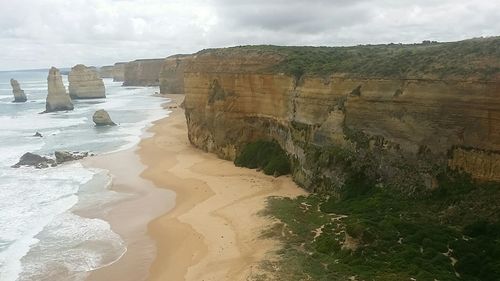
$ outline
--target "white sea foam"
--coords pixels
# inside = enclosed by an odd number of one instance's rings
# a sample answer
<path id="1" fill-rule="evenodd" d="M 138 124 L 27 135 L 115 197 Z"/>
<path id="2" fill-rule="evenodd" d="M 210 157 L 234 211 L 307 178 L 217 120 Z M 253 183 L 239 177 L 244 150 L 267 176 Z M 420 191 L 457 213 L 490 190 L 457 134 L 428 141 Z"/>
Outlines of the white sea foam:
<path id="1" fill-rule="evenodd" d="M 4 191 L 0 193 L 0 218 L 7 223 L 2 224 L 0 231 L 0 240 L 8 245 L 0 252 L 0 274 L 3 280 L 16 280 L 17 276 L 21 271 L 21 258 L 26 255 L 31 246 L 40 241 L 34 237 L 40 232 L 58 215 L 67 211 L 78 202 L 77 194 L 79 186 L 89 181 L 92 177 L 92 173 L 85 169 L 79 164 L 72 164 L 50 169 L 42 170 L 23 169 L 17 170 L 2 170 L 0 190 Z M 24 172 L 22 177 L 19 177 L 19 172 Z"/>
<path id="2" fill-rule="evenodd" d="M 46 73 L 23 73 L 3 74 L 0 78 L 0 83 L 7 83 L 11 76 L 19 80 L 29 99 L 27 103 L 13 104 L 10 89 L 2 90 L 0 98 L 0 176 L 0 222 L 0 280 L 60 280 L 63 275 L 65 280 L 79 280 L 85 276 L 84 272 L 104 266 L 117 260 L 127 250 L 121 238 L 111 230 L 108 223 L 102 220 L 82 218 L 72 212 L 78 209 L 93 209 L 106 208 L 111 201 L 123 199 L 125 195 L 108 190 L 111 178 L 107 171 L 85 168 L 78 163 L 67 164 L 52 168 L 38 170 L 31 168 L 10 169 L 26 151 L 44 155 L 51 154 L 56 150 L 89 151 L 100 154 L 132 147 L 140 140 L 140 136 L 152 121 L 164 117 L 165 113 L 160 105 L 165 100 L 151 96 L 157 88 L 121 88 L 118 83 L 105 79 L 108 99 L 75 101 L 75 111 L 37 114 L 45 109 L 46 83 Z M 119 127 L 95 128 L 91 120 L 94 110 L 105 108 Z M 42 133 L 43 138 L 32 137 L 36 131 Z"/>

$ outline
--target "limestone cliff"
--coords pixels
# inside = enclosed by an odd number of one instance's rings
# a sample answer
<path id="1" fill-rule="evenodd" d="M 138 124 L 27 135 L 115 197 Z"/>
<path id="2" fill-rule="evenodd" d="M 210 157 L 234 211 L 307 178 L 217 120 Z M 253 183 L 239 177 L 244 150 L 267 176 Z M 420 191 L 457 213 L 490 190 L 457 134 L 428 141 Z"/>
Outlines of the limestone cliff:
<path id="1" fill-rule="evenodd" d="M 184 79 L 183 81 L 184 68 L 188 60 L 189 60 L 193 57 L 189 55 L 175 55 L 168 58 L 163 62 L 159 77 L 160 89 L 161 94 L 184 94 Z"/>
<path id="2" fill-rule="evenodd" d="M 70 97 L 66 91 L 65 86 L 64 86 L 60 72 L 57 68 L 53 67 L 49 70 L 49 74 L 47 79 L 48 85 L 48 94 L 46 100 L 46 112 L 73 110 L 73 105 L 71 101 Z"/>
<path id="3" fill-rule="evenodd" d="M 14 101 L 12 102 L 26 102 L 27 100 L 26 93 L 25 95 L 24 90 L 21 89 L 20 85 L 17 80 L 11 78 L 10 83 L 11 84 L 14 97 Z"/>
<path id="4" fill-rule="evenodd" d="M 101 78 L 113 78 L 113 76 L 114 66 L 103 66 L 99 68 L 99 74 Z"/>
<path id="5" fill-rule="evenodd" d="M 159 76 L 162 66 L 164 59 L 145 59 L 143 60 L 138 60 L 130 62 L 125 65 L 124 78 L 123 86 L 159 86 Z"/>
<path id="6" fill-rule="evenodd" d="M 68 88 L 70 97 L 73 99 L 86 99 L 101 98 L 105 98 L 105 87 L 102 79 L 97 71 L 82 64 L 78 64 L 72 68 L 68 76 L 69 86 Z"/>
<path id="7" fill-rule="evenodd" d="M 126 63 L 124 62 L 118 62 L 120 63 L 115 63 L 113 69 L 113 77 L 112 77 L 114 82 L 123 82 L 124 80 L 124 76 Z"/>
<path id="8" fill-rule="evenodd" d="M 276 140 L 287 152 L 292 160 L 293 176 L 296 182 L 313 191 L 331 191 L 342 186 L 348 174 L 346 168 L 363 172 L 363 176 L 392 187 L 412 192 L 435 188 L 435 178 L 447 166 L 465 171 L 480 179 L 489 180 L 500 180 L 500 58 L 495 47 L 500 38 L 479 41 L 479 48 L 468 48 L 453 63 L 444 64 L 436 61 L 445 49 L 454 48 L 453 45 L 399 47 L 416 53 L 403 64 L 404 69 L 365 69 L 357 65 L 371 65 L 372 60 L 391 60 L 391 57 L 353 59 L 349 61 L 351 72 L 346 66 L 348 58 L 336 57 L 332 65 L 318 64 L 310 57 L 328 51 L 328 56 L 336 56 L 339 48 L 304 50 L 294 53 L 281 47 L 274 49 L 267 46 L 208 50 L 197 53 L 184 68 L 185 104 L 190 140 L 194 145 L 228 159 L 234 159 L 245 144 L 259 139 Z M 419 64 L 420 60 L 447 65 L 442 69 L 418 71 L 411 67 Z M 305 55 L 308 60 L 303 66 L 290 65 L 296 57 Z M 315 71 L 311 67 L 319 69 L 332 68 L 345 68 L 341 71 Z M 457 70 L 469 61 L 474 61 L 479 56 L 478 62 Z M 419 52 L 430 52 L 428 48 L 433 52 L 419 57 Z M 484 51 L 483 44 L 488 44 L 486 49 L 493 52 Z"/>

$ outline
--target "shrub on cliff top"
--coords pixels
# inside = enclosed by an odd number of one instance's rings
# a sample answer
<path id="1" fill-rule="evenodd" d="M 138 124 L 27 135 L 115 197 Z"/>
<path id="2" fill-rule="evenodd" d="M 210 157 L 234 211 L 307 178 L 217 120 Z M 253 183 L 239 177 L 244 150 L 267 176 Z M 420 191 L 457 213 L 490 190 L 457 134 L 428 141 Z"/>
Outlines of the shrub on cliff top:
<path id="1" fill-rule="evenodd" d="M 247 145 L 246 145 L 242 152 L 235 160 L 235 165 L 252 169 L 259 168 L 263 170 L 265 174 L 278 176 L 290 173 L 290 165 L 289 160 L 285 152 L 278 143 L 267 141 L 258 141 Z"/>

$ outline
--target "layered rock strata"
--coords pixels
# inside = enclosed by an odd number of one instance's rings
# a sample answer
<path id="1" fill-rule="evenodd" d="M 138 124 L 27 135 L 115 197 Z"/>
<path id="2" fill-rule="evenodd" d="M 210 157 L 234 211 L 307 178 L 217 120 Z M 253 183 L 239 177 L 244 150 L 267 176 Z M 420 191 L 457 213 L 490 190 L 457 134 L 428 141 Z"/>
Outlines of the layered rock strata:
<path id="1" fill-rule="evenodd" d="M 25 91 L 21 89 L 20 85 L 17 80 L 13 79 L 11 79 L 10 82 L 12 89 L 14 97 L 14 101 L 12 102 L 26 102 L 27 100 L 27 98 L 24 92 Z"/>
<path id="2" fill-rule="evenodd" d="M 184 94 L 184 81 L 183 76 L 184 72 L 184 68 L 187 63 L 193 57 L 190 55 L 176 55 L 167 58 L 163 63 L 160 73 L 159 77 L 160 89 L 160 93 L 165 94 Z"/>
<path id="3" fill-rule="evenodd" d="M 500 78 L 484 81 L 477 79 L 422 79 L 418 77 L 392 78 L 373 78 L 335 73 L 327 75 L 286 74 L 273 71 L 274 67 L 288 58 L 278 53 L 235 48 L 200 51 L 185 66 L 183 80 L 184 84 L 186 117 L 189 131 L 189 140 L 196 146 L 226 159 L 233 160 L 247 143 L 259 140 L 276 140 L 291 157 L 294 181 L 310 190 L 330 192 L 342 187 L 348 176 L 347 165 L 350 170 L 363 171 L 362 177 L 369 177 L 382 184 L 411 193 L 436 188 L 436 177 L 449 167 L 469 173 L 475 178 L 485 180 L 500 180 Z"/>
<path id="4" fill-rule="evenodd" d="M 48 94 L 46 100 L 46 112 L 73 110 L 74 107 L 63 83 L 62 78 L 60 72 L 57 68 L 53 67 L 49 70 L 49 74 L 47 79 L 48 85 Z"/>
<path id="5" fill-rule="evenodd" d="M 159 86 L 159 77 L 160 73 L 164 60 L 165 59 L 144 59 L 130 62 L 125 65 L 124 78 L 123 86 Z"/>
<path id="6" fill-rule="evenodd" d="M 124 62 L 118 62 L 120 63 L 115 63 L 113 69 L 113 77 L 112 77 L 114 82 L 123 82 L 124 80 L 124 76 L 126 63 Z"/>
<path id="7" fill-rule="evenodd" d="M 114 70 L 114 66 L 103 66 L 99 68 L 99 73 L 101 78 L 113 78 Z"/>
<path id="8" fill-rule="evenodd" d="M 83 99 L 104 98 L 106 97 L 105 92 L 105 87 L 102 79 L 97 71 L 82 64 L 78 64 L 72 68 L 68 76 L 69 86 L 68 88 L 70 97 L 73 99 Z"/>

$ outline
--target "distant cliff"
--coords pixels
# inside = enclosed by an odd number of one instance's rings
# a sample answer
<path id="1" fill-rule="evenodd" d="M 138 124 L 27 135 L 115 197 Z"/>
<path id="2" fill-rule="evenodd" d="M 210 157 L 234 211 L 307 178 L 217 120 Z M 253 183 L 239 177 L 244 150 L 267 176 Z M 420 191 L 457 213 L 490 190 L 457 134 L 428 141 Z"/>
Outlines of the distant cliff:
<path id="1" fill-rule="evenodd" d="M 246 144 L 258 140 L 276 140 L 290 156 L 295 181 L 310 190 L 332 192 L 341 187 L 353 171 L 382 184 L 411 193 L 436 188 L 436 177 L 449 167 L 466 171 L 479 180 L 500 180 L 500 37 L 450 43 L 439 43 L 407 45 L 386 45 L 333 48 L 257 46 L 205 50 L 198 53 L 184 65 L 185 106 L 190 141 L 196 146 L 216 154 L 223 158 L 233 160 Z"/>
<path id="2" fill-rule="evenodd" d="M 113 76 L 114 66 L 112 65 L 110 66 L 103 66 L 99 68 L 99 73 L 102 79 L 103 78 L 113 78 Z"/>
<path id="3" fill-rule="evenodd" d="M 127 63 L 123 62 L 117 62 L 119 63 L 115 63 L 113 67 L 113 77 L 112 77 L 114 82 L 123 82 L 124 80 L 125 71 L 125 67 Z"/>
<path id="4" fill-rule="evenodd" d="M 160 73 L 159 79 L 160 87 L 160 92 L 163 94 L 184 94 L 184 81 L 183 76 L 184 72 L 184 68 L 187 63 L 193 57 L 190 55 L 174 55 L 164 60 Z"/>
<path id="5" fill-rule="evenodd" d="M 124 79 L 123 86 L 159 86 L 159 76 L 163 63 L 165 59 L 144 59 L 142 60 L 137 60 L 129 62 L 125 65 L 124 72 Z"/>

